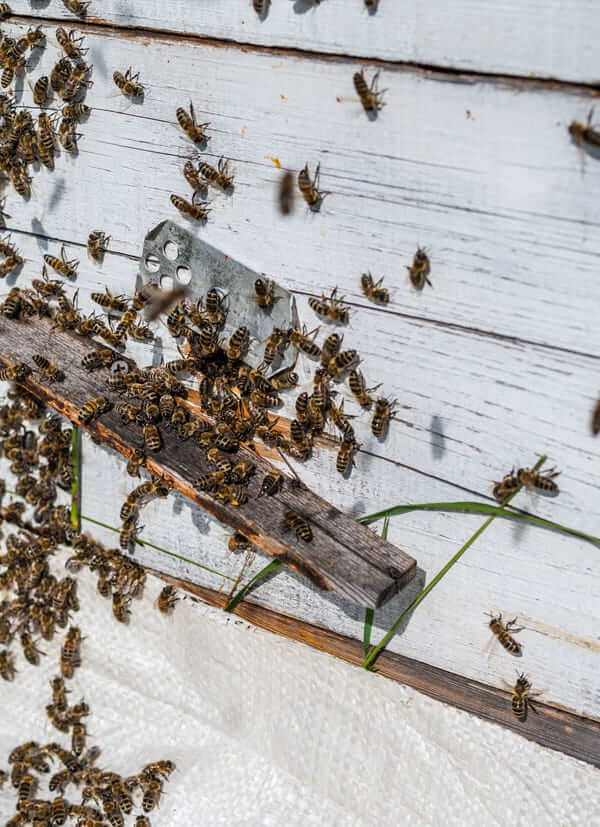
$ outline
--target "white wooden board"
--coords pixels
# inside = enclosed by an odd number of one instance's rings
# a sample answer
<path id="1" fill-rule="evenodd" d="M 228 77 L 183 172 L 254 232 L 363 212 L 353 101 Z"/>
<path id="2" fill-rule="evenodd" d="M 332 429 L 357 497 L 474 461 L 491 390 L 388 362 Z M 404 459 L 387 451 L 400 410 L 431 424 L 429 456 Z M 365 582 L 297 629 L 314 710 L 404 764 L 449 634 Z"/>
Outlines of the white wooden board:
<path id="1" fill-rule="evenodd" d="M 355 304 L 345 344 L 360 349 L 365 374 L 400 401 L 399 416 L 384 444 L 370 437 L 365 419 L 356 427 L 364 448 L 349 482 L 335 474 L 332 455 L 323 449 L 301 473 L 308 484 L 355 516 L 395 503 L 488 497 L 490 483 L 515 463 L 532 464 L 543 451 L 563 470 L 559 499 L 521 498 L 525 508 L 593 533 L 598 525 L 598 447 L 588 431 L 589 413 L 598 389 L 597 278 L 600 165 L 589 156 L 583 160 L 565 132 L 569 119 L 586 115 L 587 97 L 555 90 L 509 88 L 493 83 L 448 83 L 408 71 L 385 71 L 389 105 L 376 123 L 368 122 L 356 100 L 336 103 L 336 95 L 351 97 L 352 64 L 259 54 L 159 39 L 122 39 L 108 34 L 89 38 L 96 81 L 87 101 L 96 109 L 83 129 L 79 157 L 59 159 L 55 173 L 36 174 L 32 202 L 22 202 L 11 192 L 7 206 L 14 238 L 28 259 L 18 284 L 38 275 L 42 254 L 66 240 L 82 259 L 78 283 L 82 305 L 89 306 L 89 293 L 107 284 L 114 292 L 131 292 L 144 233 L 165 217 L 177 218 L 168 201 L 169 192 L 187 193 L 179 169 L 190 148 L 174 126 L 174 107 L 194 99 L 199 116 L 213 122 L 209 160 L 223 153 L 234 159 L 237 186 L 231 198 L 213 196 L 211 221 L 197 232 L 223 251 L 296 291 L 302 319 L 313 320 L 304 295 L 339 285 Z M 517 665 L 527 669 L 548 700 L 589 715 L 600 716 L 597 690 L 599 583 L 596 549 L 577 540 L 495 524 L 392 643 L 392 649 L 498 686 L 513 677 L 513 664 L 501 651 L 481 652 L 489 636 L 482 612 L 496 609 L 525 617 L 526 657 Z M 144 536 L 159 546 L 232 575 L 238 561 L 223 561 L 223 528 L 209 527 L 198 509 L 172 498 L 143 512 Z M 415 556 L 430 578 L 480 523 L 469 518 L 413 514 L 394 521 L 390 538 Z M 347 634 L 362 634 L 362 610 L 318 595 L 295 575 L 283 573 L 254 596 L 262 603 Z M 134 482 L 123 478 L 123 463 L 85 442 L 83 513 L 115 526 L 120 502 Z M 267 155 L 296 170 L 307 160 L 323 164 L 323 187 L 333 191 L 318 216 L 299 208 L 288 222 L 278 216 L 274 202 L 278 170 Z M 143 107 L 113 96 L 111 72 L 132 64 L 150 86 Z M 433 287 L 417 295 L 407 286 L 404 268 L 419 242 L 430 248 Z M 370 305 L 357 292 L 358 274 L 365 268 L 386 276 L 394 298 L 385 312 Z M 83 248 L 88 232 L 100 227 L 113 236 L 112 251 L 100 269 L 87 261 Z M 151 564 L 214 587 L 220 578 L 152 551 Z M 377 615 L 377 628 L 383 633 L 413 593 L 416 585 Z M 50 66 L 57 50 L 50 44 L 34 76 Z M 261 91 L 254 101 L 247 88 Z"/>
<path id="2" fill-rule="evenodd" d="M 600 38 L 600 8 L 593 0 L 533 0 L 527 3 L 511 0 L 500 3 L 466 0 L 449 3 L 444 0 L 431 0 L 425 5 L 417 0 L 380 0 L 377 14 L 369 15 L 362 0 L 326 0 L 316 5 L 310 0 L 272 0 L 266 19 L 258 19 L 249 0 L 203 0 L 197 3 L 186 0 L 95 0 L 90 7 L 90 19 L 127 27 L 152 29 L 261 45 L 406 62 L 458 70 L 556 78 L 593 84 L 598 82 L 597 45 Z M 65 10 L 62 0 L 51 0 L 43 5 L 15 0 L 12 5 L 17 13 L 77 20 Z"/>

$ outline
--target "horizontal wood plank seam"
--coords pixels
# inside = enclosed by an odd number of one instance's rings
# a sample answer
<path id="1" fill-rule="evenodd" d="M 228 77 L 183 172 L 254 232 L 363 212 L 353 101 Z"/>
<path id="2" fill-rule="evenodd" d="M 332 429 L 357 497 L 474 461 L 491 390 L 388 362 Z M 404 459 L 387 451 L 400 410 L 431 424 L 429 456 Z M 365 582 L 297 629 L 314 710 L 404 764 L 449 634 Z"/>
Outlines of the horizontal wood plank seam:
<path id="1" fill-rule="evenodd" d="M 403 60 L 392 60 L 372 57 L 368 55 L 355 55 L 343 53 L 331 53 L 295 47 L 282 47 L 238 41 L 232 38 L 217 38 L 194 33 L 175 32 L 167 29 L 120 25 L 98 18 L 77 19 L 69 17 L 45 17 L 24 14 L 11 16 L 10 21 L 23 23 L 52 26 L 70 24 L 82 32 L 102 35 L 186 42 L 218 48 L 229 48 L 304 59 L 315 59 L 332 62 L 365 63 L 378 68 L 420 72 L 431 78 L 444 82 L 471 84 L 485 82 L 532 87 L 539 86 L 577 92 L 586 91 L 593 96 L 600 95 L 600 84 L 562 80 L 558 78 L 533 77 L 525 75 L 498 73 Z"/>

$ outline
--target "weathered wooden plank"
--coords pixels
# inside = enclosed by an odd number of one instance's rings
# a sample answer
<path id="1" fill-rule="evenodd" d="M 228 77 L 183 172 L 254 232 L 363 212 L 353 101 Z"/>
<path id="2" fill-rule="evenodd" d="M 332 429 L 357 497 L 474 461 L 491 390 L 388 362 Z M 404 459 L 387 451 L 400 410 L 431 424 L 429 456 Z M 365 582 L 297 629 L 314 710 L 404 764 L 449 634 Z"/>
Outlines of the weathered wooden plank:
<path id="1" fill-rule="evenodd" d="M 90 7 L 90 19 L 127 27 L 144 28 L 248 43 L 407 62 L 462 70 L 545 77 L 590 83 L 598 83 L 596 50 L 600 32 L 600 13 L 592 0 L 579 1 L 539 0 L 525 4 L 512 0 L 497 4 L 464 0 L 450 5 L 441 0 L 428 2 L 426 14 L 417 0 L 398 3 L 391 0 L 380 0 L 376 14 L 369 15 L 361 0 L 329 0 L 319 5 L 310 0 L 287 0 L 271 3 L 266 19 L 259 19 L 253 11 L 249 0 L 238 0 L 225 6 L 217 0 L 192 3 L 187 0 L 131 0 L 126 5 L 117 0 L 99 0 Z M 61 0 L 52 0 L 43 6 L 14 10 L 32 15 L 79 21 L 67 12 Z"/>
<path id="2" fill-rule="evenodd" d="M 412 71 L 384 71 L 388 105 L 372 124 L 353 97 L 351 62 L 326 62 L 135 37 L 122 38 L 103 35 L 88 39 L 95 76 L 87 101 L 97 109 L 83 126 L 79 157 L 59 159 L 55 173 L 42 170 L 35 178 L 31 205 L 9 194 L 10 227 L 83 243 L 90 229 L 101 226 L 112 235 L 112 250 L 138 255 L 147 230 L 166 217 L 178 217 L 168 198 L 171 192 L 188 193 L 180 171 L 191 147 L 175 124 L 175 106 L 194 99 L 198 118 L 212 122 L 208 161 L 225 154 L 233 159 L 237 183 L 231 198 L 210 194 L 212 211 L 207 226 L 197 229 L 207 241 L 258 271 L 275 277 L 290 289 L 315 292 L 337 285 L 359 308 L 367 304 L 359 288 L 359 274 L 369 268 L 377 278 L 384 273 L 392 294 L 386 313 L 434 321 L 600 356 L 600 346 L 593 334 L 597 277 L 600 164 L 574 147 L 565 128 L 571 118 L 585 118 L 591 99 L 569 92 L 505 86 L 493 83 L 446 82 Z M 331 192 L 318 216 L 300 206 L 289 220 L 280 219 L 274 197 L 280 173 L 270 157 L 293 170 L 322 161 L 322 186 Z M 133 64 L 149 89 L 143 106 L 131 105 L 113 89 L 111 70 Z M 419 243 L 430 249 L 433 287 L 418 292 L 410 288 L 405 272 Z M 49 70 L 58 53 L 50 41 L 35 73 Z M 249 87 L 260 91 L 255 101 L 246 93 Z M 24 101 L 31 101 L 29 87 L 24 85 Z"/>
<path id="3" fill-rule="evenodd" d="M 477 682 L 395 653 L 383 652 L 377 661 L 376 672 L 399 683 L 405 684 L 431 697 L 513 730 L 527 739 L 600 767 L 600 722 L 578 716 L 559 708 L 539 702 L 535 702 L 536 714 L 528 714 L 525 721 L 518 721 L 511 710 L 511 693 Z M 364 662 L 364 653 L 360 642 L 308 623 L 286 614 L 274 612 L 248 602 L 241 602 L 234 610 L 235 614 L 261 628 L 336 656 L 358 667 Z M 152 571 L 164 580 L 214 606 L 224 607 L 227 601 L 223 594 L 164 574 L 159 571 Z"/>
<path id="4" fill-rule="evenodd" d="M 192 483 L 196 478 L 214 470 L 206 458 L 206 453 L 195 440 L 181 441 L 174 432 L 162 428 L 162 450 L 148 455 L 146 466 L 149 471 L 200 505 L 214 517 L 243 533 L 251 542 L 299 571 L 321 588 L 355 600 L 360 605 L 380 606 L 414 577 L 416 562 L 408 555 L 375 536 L 365 527 L 344 516 L 339 510 L 302 486 L 294 486 L 289 477 L 278 496 L 259 498 L 263 477 L 273 467 L 243 445 L 233 458 L 237 461 L 254 463 L 258 471 L 248 483 L 248 503 L 235 507 L 197 490 Z M 89 424 L 82 422 L 79 411 L 88 400 L 104 396 L 116 403 L 120 398 L 106 387 L 106 378 L 111 374 L 108 368 L 87 373 L 81 364 L 85 355 L 100 347 L 70 332 L 52 331 L 52 321 L 38 320 L 22 323 L 4 318 L 0 330 L 0 361 L 7 366 L 22 360 L 33 366 L 33 355 L 51 347 L 54 361 L 65 374 L 64 382 L 49 385 L 36 373 L 22 383 L 64 416 L 84 426 L 108 446 L 129 457 L 140 443 L 141 429 L 125 425 L 115 410 L 111 410 Z M 294 510 L 308 520 L 313 534 L 313 542 L 305 543 L 293 536 L 286 527 L 285 514 Z"/>

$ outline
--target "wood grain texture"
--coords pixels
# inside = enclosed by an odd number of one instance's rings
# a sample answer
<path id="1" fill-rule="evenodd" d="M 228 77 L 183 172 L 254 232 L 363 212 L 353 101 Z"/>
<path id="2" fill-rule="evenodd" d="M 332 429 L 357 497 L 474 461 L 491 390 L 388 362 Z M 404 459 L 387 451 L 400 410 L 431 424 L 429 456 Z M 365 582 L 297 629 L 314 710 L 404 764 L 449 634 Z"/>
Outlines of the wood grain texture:
<path id="1" fill-rule="evenodd" d="M 252 9 L 250 0 L 235 0 L 225 5 L 217 0 L 204 0 L 200 3 L 187 0 L 127 0 L 97 0 L 90 8 L 90 19 L 126 27 L 143 28 L 256 44 L 446 67 L 452 69 L 555 78 L 596 84 L 599 79 L 596 54 L 600 30 L 600 12 L 593 0 L 534 0 L 526 4 L 513 0 L 497 3 L 460 1 L 453 4 L 432 0 L 425 6 L 415 0 L 399 3 L 394 0 L 380 0 L 376 14 L 368 15 L 362 0 L 327 0 L 318 6 L 310 0 L 273 0 L 266 19 L 259 19 Z M 65 10 L 61 0 L 51 0 L 37 9 L 13 3 L 14 11 L 80 22 Z"/>
<path id="2" fill-rule="evenodd" d="M 600 722 L 580 717 L 555 707 L 536 702 L 536 714 L 530 712 L 525 721 L 517 720 L 511 710 L 511 694 L 397 654 L 384 652 L 377 661 L 376 672 L 399 683 L 405 684 L 439 701 L 450 704 L 494 723 L 498 723 L 539 744 L 600 767 Z M 234 611 L 236 615 L 259 627 L 333 655 L 357 666 L 362 664 L 364 657 L 360 642 L 304 622 L 285 614 L 277 613 L 245 602 L 238 605 Z M 211 605 L 223 608 L 226 603 L 225 596 L 210 589 L 199 587 L 157 571 L 152 571 L 164 580 Z"/>
<path id="3" fill-rule="evenodd" d="M 280 493 L 272 497 L 259 498 L 263 477 L 272 467 L 244 445 L 230 460 L 253 463 L 257 471 L 248 484 L 248 503 L 235 507 L 197 490 L 192 483 L 199 477 L 214 470 L 206 457 L 206 451 L 193 439 L 182 442 L 173 431 L 163 427 L 161 433 L 162 446 L 158 452 L 148 454 L 145 464 L 147 470 L 201 506 L 215 518 L 244 534 L 254 545 L 275 556 L 307 577 L 320 588 L 354 600 L 357 604 L 377 607 L 383 604 L 414 577 L 416 563 L 410 556 L 373 534 L 365 527 L 346 517 L 336 508 L 304 487 L 295 487 L 288 476 Z M 33 355 L 52 347 L 53 358 L 65 375 L 64 382 L 49 384 L 36 372 L 21 383 L 62 415 L 89 431 L 107 446 L 128 457 L 143 440 L 140 427 L 125 425 L 113 406 L 122 399 L 105 385 L 111 370 L 102 368 L 89 373 L 82 366 L 83 357 L 102 346 L 69 332 L 52 331 L 52 321 L 43 319 L 20 322 L 3 318 L 0 329 L 2 348 L 0 361 L 7 366 L 21 360 L 33 366 Z M 307 544 L 294 537 L 285 524 L 285 514 L 293 510 L 308 520 L 314 538 Z M 81 422 L 80 412 L 87 401 L 100 397 L 109 398 L 113 408 L 88 424 Z"/>
<path id="4" fill-rule="evenodd" d="M 368 417 L 347 399 L 363 449 L 348 481 L 335 474 L 331 447 L 319 444 L 313 462 L 300 471 L 303 481 L 352 517 L 398 503 L 489 498 L 491 482 L 516 464 L 531 464 L 543 452 L 562 470 L 558 499 L 520 494 L 518 506 L 595 534 L 600 523 L 598 444 L 589 433 L 589 415 L 598 390 L 597 279 L 600 165 L 569 142 L 565 124 L 588 113 L 590 97 L 566 91 L 456 79 L 455 83 L 413 71 L 382 71 L 382 86 L 389 87 L 388 105 L 372 124 L 352 98 L 355 61 L 323 61 L 259 54 L 107 32 L 89 39 L 96 80 L 87 100 L 96 109 L 84 127 L 78 158 L 59 158 L 55 174 L 36 174 L 32 202 L 23 204 L 10 192 L 7 204 L 13 237 L 27 259 L 17 284 L 38 276 L 42 252 L 57 252 L 63 238 L 82 259 L 78 281 L 82 306 L 90 308 L 89 293 L 107 284 L 114 292 L 131 292 L 144 233 L 165 217 L 176 217 L 167 199 L 170 191 L 185 191 L 180 171 L 190 146 L 174 126 L 174 106 L 193 98 L 200 118 L 213 121 L 207 158 L 233 157 L 237 180 L 232 198 L 212 196 L 213 214 L 201 235 L 226 253 L 296 291 L 301 317 L 313 326 L 305 297 L 338 284 L 353 306 L 344 344 L 359 347 L 365 377 L 399 400 L 398 418 L 383 443 L 370 436 Z M 586 716 L 600 717 L 598 682 L 600 583 L 596 549 L 580 541 L 496 521 L 390 643 L 390 650 L 498 688 L 514 679 L 515 665 L 526 670 L 547 701 Z M 208 522 L 199 508 L 178 496 L 145 509 L 143 536 L 185 560 L 146 547 L 135 552 L 144 562 L 215 589 L 222 578 L 197 566 L 198 561 L 235 578 L 240 559 L 225 556 L 224 527 Z M 417 513 L 393 520 L 389 536 L 419 560 L 419 573 L 404 595 L 375 613 L 374 640 L 382 636 L 424 583 L 436 573 L 480 524 L 480 518 Z M 252 601 L 355 638 L 361 638 L 364 613 L 349 602 L 321 595 L 295 574 L 283 571 L 251 593 Z M 136 482 L 124 476 L 124 462 L 84 438 L 83 513 L 117 526 L 119 504 Z M 288 222 L 279 218 L 274 200 L 279 173 L 271 157 L 292 169 L 322 161 L 323 187 L 333 190 L 317 216 L 298 208 Z M 492 610 L 523 619 L 524 658 L 515 664 L 499 647 L 485 650 L 490 637 L 484 613 Z M 132 63 L 151 87 L 141 108 L 112 96 L 111 73 Z M 418 294 L 409 290 L 404 273 L 418 242 L 430 248 L 433 287 Z M 392 288 L 392 301 L 385 312 L 370 305 L 358 294 L 358 275 L 367 268 Z M 82 249 L 89 231 L 98 227 L 113 235 L 112 251 L 100 268 L 87 261 Z M 48 68 L 58 52 L 51 42 L 33 76 Z M 169 353 L 156 344 L 140 361 L 158 361 Z M 115 534 L 93 526 L 94 531 L 113 546 Z M 248 578 L 268 561 L 259 554 Z M 301 382 L 310 382 L 308 367 L 300 362 Z"/>

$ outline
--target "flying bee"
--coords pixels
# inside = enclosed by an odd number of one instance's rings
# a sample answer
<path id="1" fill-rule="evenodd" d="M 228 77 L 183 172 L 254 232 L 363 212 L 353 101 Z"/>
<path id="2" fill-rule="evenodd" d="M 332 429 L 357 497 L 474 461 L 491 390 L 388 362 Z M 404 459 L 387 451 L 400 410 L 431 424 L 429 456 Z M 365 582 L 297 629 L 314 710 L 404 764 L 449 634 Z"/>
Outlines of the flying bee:
<path id="1" fill-rule="evenodd" d="M 514 467 L 510 474 L 505 475 L 501 482 L 495 482 L 492 489 L 493 495 L 500 503 L 517 490 L 521 484 L 517 474 L 516 475 Z"/>
<path id="2" fill-rule="evenodd" d="M 271 332 L 265 344 L 263 359 L 263 365 L 270 366 L 283 351 L 288 342 L 288 334 L 280 328 L 275 327 Z"/>
<path id="3" fill-rule="evenodd" d="M 93 260 L 97 262 L 101 261 L 105 253 L 107 248 L 106 246 L 110 240 L 110 236 L 107 236 L 103 231 L 95 230 L 89 234 L 87 242 L 87 249 L 88 253 Z M 107 288 L 106 287 L 106 292 L 110 295 Z"/>
<path id="4" fill-rule="evenodd" d="M 147 424 L 143 426 L 143 435 L 145 444 L 149 451 L 155 452 L 159 451 L 161 447 L 161 440 L 159 430 L 155 424 Z"/>
<path id="5" fill-rule="evenodd" d="M 32 359 L 49 382 L 63 381 L 64 375 L 56 365 L 52 363 L 45 357 L 39 354 L 34 354 Z"/>
<path id="6" fill-rule="evenodd" d="M 62 107 L 61 112 L 64 119 L 76 122 L 89 115 L 92 111 L 90 107 L 83 103 L 79 102 L 69 103 Z M 103 243 L 106 243 L 110 237 L 104 239 Z M 89 238 L 88 240 L 88 246 L 89 244 Z"/>
<path id="7" fill-rule="evenodd" d="M 249 332 L 247 326 L 239 326 L 232 335 L 227 346 L 226 353 L 228 361 L 239 361 L 242 357 L 248 345 L 249 339 Z"/>
<path id="8" fill-rule="evenodd" d="M 542 694 L 537 692 L 532 696 L 530 692 L 532 685 L 524 673 L 519 674 L 515 685 L 511 687 L 512 691 L 511 706 L 513 714 L 521 721 L 525 721 L 529 706 L 536 711 L 531 699 L 536 694 Z"/>
<path id="9" fill-rule="evenodd" d="M 62 27 L 57 27 L 55 31 L 56 40 L 66 55 L 68 57 L 72 60 L 81 60 L 87 49 L 83 50 L 79 47 L 83 40 L 83 36 L 77 38 L 75 30 L 71 30 L 68 32 Z"/>
<path id="10" fill-rule="evenodd" d="M 293 211 L 294 205 L 294 197 L 295 193 L 294 184 L 294 176 L 290 170 L 284 172 L 279 182 L 278 195 L 278 199 L 279 209 L 282 215 L 289 215 Z"/>
<path id="11" fill-rule="evenodd" d="M 134 98 L 141 97 L 144 95 L 144 86 L 139 81 L 139 72 L 134 75 L 132 73 L 132 69 L 130 66 L 124 74 L 119 71 L 115 71 L 113 74 L 113 80 L 115 84 L 124 95 Z"/>
<path id="12" fill-rule="evenodd" d="M 297 348 L 310 356 L 316 357 L 320 357 L 321 351 L 320 347 L 309 337 L 317 332 L 318 328 L 315 329 L 308 334 L 304 326 L 303 329 L 291 328 L 287 331 L 287 339 Z"/>
<path id="13" fill-rule="evenodd" d="M 170 199 L 173 205 L 184 215 L 197 221 L 206 221 L 209 213 L 211 209 L 196 203 L 195 202 L 195 197 L 197 193 L 195 192 L 192 198 L 192 202 L 188 201 L 180 196 L 173 194 L 170 195 Z"/>
<path id="14" fill-rule="evenodd" d="M 366 383 L 361 371 L 357 370 L 352 370 L 348 377 L 348 382 L 350 389 L 359 405 L 366 409 L 370 408 L 373 402 L 373 398 L 370 393 L 370 391 L 376 388 L 367 388 Z"/>
<path id="15" fill-rule="evenodd" d="M 333 377 L 338 377 L 353 364 L 355 363 L 358 357 L 358 352 L 355 350 L 346 350 L 339 353 L 329 361 L 327 368 L 329 375 Z"/>
<path id="16" fill-rule="evenodd" d="M 78 413 L 78 417 L 83 424 L 88 424 L 94 419 L 106 412 L 111 408 L 111 402 L 105 397 L 98 397 L 88 401 Z"/>
<path id="17" fill-rule="evenodd" d="M 505 624 L 502 620 L 502 615 L 495 616 L 490 613 L 489 615 L 491 618 L 489 625 L 492 632 L 504 649 L 513 654 L 520 655 L 522 649 L 521 645 L 512 635 L 520 631 L 524 627 L 516 627 L 517 618 L 516 617 L 511 621 Z"/>
<path id="18" fill-rule="evenodd" d="M 298 175 L 298 187 L 305 201 L 313 211 L 318 211 L 324 198 L 331 193 L 318 190 L 318 185 L 320 177 L 320 163 L 316 168 L 314 177 L 311 181 L 308 165 L 308 162 Z"/>
<path id="19" fill-rule="evenodd" d="M 50 81 L 49 77 L 44 75 L 39 78 L 32 87 L 32 94 L 35 104 L 39 106 L 44 106 L 48 99 L 50 86 Z"/>
<path id="20" fill-rule="evenodd" d="M 161 613 L 168 615 L 174 607 L 179 598 L 174 587 L 170 585 L 166 585 L 161 591 L 156 602 L 156 606 Z"/>
<path id="21" fill-rule="evenodd" d="M 10 381 L 23 378 L 31 373 L 31 368 L 24 363 L 20 362 L 11 366 L 0 369 L 0 381 Z"/>
<path id="22" fill-rule="evenodd" d="M 204 128 L 209 126 L 210 122 L 199 124 L 196 121 L 192 103 L 190 100 L 189 115 L 183 107 L 177 108 L 176 113 L 177 120 L 180 126 L 190 140 L 197 144 L 206 143 L 210 138 L 204 133 Z"/>
<path id="23" fill-rule="evenodd" d="M 381 286 L 383 280 L 383 276 L 375 283 L 371 274 L 372 273 L 368 272 L 361 275 L 361 288 L 366 297 L 375 302 L 382 304 L 387 304 L 389 301 L 389 291 Z"/>
<path id="24" fill-rule="evenodd" d="M 375 113 L 382 109 L 385 104 L 380 100 L 386 90 L 378 90 L 378 86 L 379 70 L 375 73 L 369 86 L 364 76 L 364 67 L 361 71 L 354 74 L 353 79 L 355 89 L 366 112 L 369 113 Z"/>
<path id="25" fill-rule="evenodd" d="M 70 61 L 66 56 L 57 62 L 53 68 L 50 77 L 50 83 L 51 87 L 54 92 L 60 92 L 68 81 L 71 73 L 71 65 Z"/>
<path id="26" fill-rule="evenodd" d="M 383 397 L 379 397 L 375 403 L 375 408 L 371 424 L 371 431 L 373 435 L 379 438 L 383 436 L 385 432 L 389 422 L 393 417 L 393 413 L 396 400 L 392 401 Z"/>
<path id="27" fill-rule="evenodd" d="M 428 277 L 430 270 L 430 261 L 425 249 L 419 247 L 416 252 L 411 266 L 406 266 L 409 273 L 409 278 L 411 283 L 414 288 L 420 290 L 424 287 L 425 283 L 432 285 Z"/>
<path id="28" fill-rule="evenodd" d="M 199 162 L 198 167 L 198 173 L 215 186 L 225 190 L 231 189 L 233 185 L 233 176 L 228 174 L 228 161 L 222 157 L 218 161 L 217 169 L 205 162 Z"/>
<path id="29" fill-rule="evenodd" d="M 582 145 L 584 142 L 594 146 L 600 146 L 600 130 L 590 125 L 593 116 L 594 108 L 592 107 L 588 115 L 587 122 L 583 123 L 578 121 L 574 121 L 569 125 L 568 130 L 570 134 L 577 144 Z"/>
<path id="30" fill-rule="evenodd" d="M 307 520 L 296 512 L 294 511 L 288 511 L 285 516 L 285 520 L 287 524 L 294 532 L 299 539 L 305 542 L 311 542 L 313 538 L 312 530 Z"/>
<path id="31" fill-rule="evenodd" d="M 66 7 L 73 13 L 82 17 L 86 16 L 88 7 L 89 7 L 91 0 L 63 0 Z"/>
<path id="32" fill-rule="evenodd" d="M 561 474 L 553 468 L 541 473 L 532 470 L 528 468 L 520 468 L 517 472 L 517 476 L 519 483 L 529 487 L 533 487 L 546 492 L 554 494 L 558 493 L 559 489 L 553 478 Z"/>
<path id="33" fill-rule="evenodd" d="M 60 258 L 46 253 L 43 258 L 46 264 L 54 270 L 66 278 L 74 279 L 77 274 L 77 269 L 79 264 L 79 260 L 67 260 L 65 256 L 65 245 L 63 244 L 61 251 Z"/>
<path id="34" fill-rule="evenodd" d="M 271 381 L 272 386 L 277 390 L 283 390 L 292 388 L 297 386 L 299 380 L 298 375 L 290 369 L 286 369 L 272 378 Z"/>
<path id="35" fill-rule="evenodd" d="M 315 313 L 332 321 L 336 321 L 347 325 L 349 316 L 347 308 L 340 303 L 344 298 L 336 299 L 337 287 L 332 290 L 331 296 L 328 299 L 323 293 L 320 299 L 313 297 L 308 298 L 308 303 Z"/>

